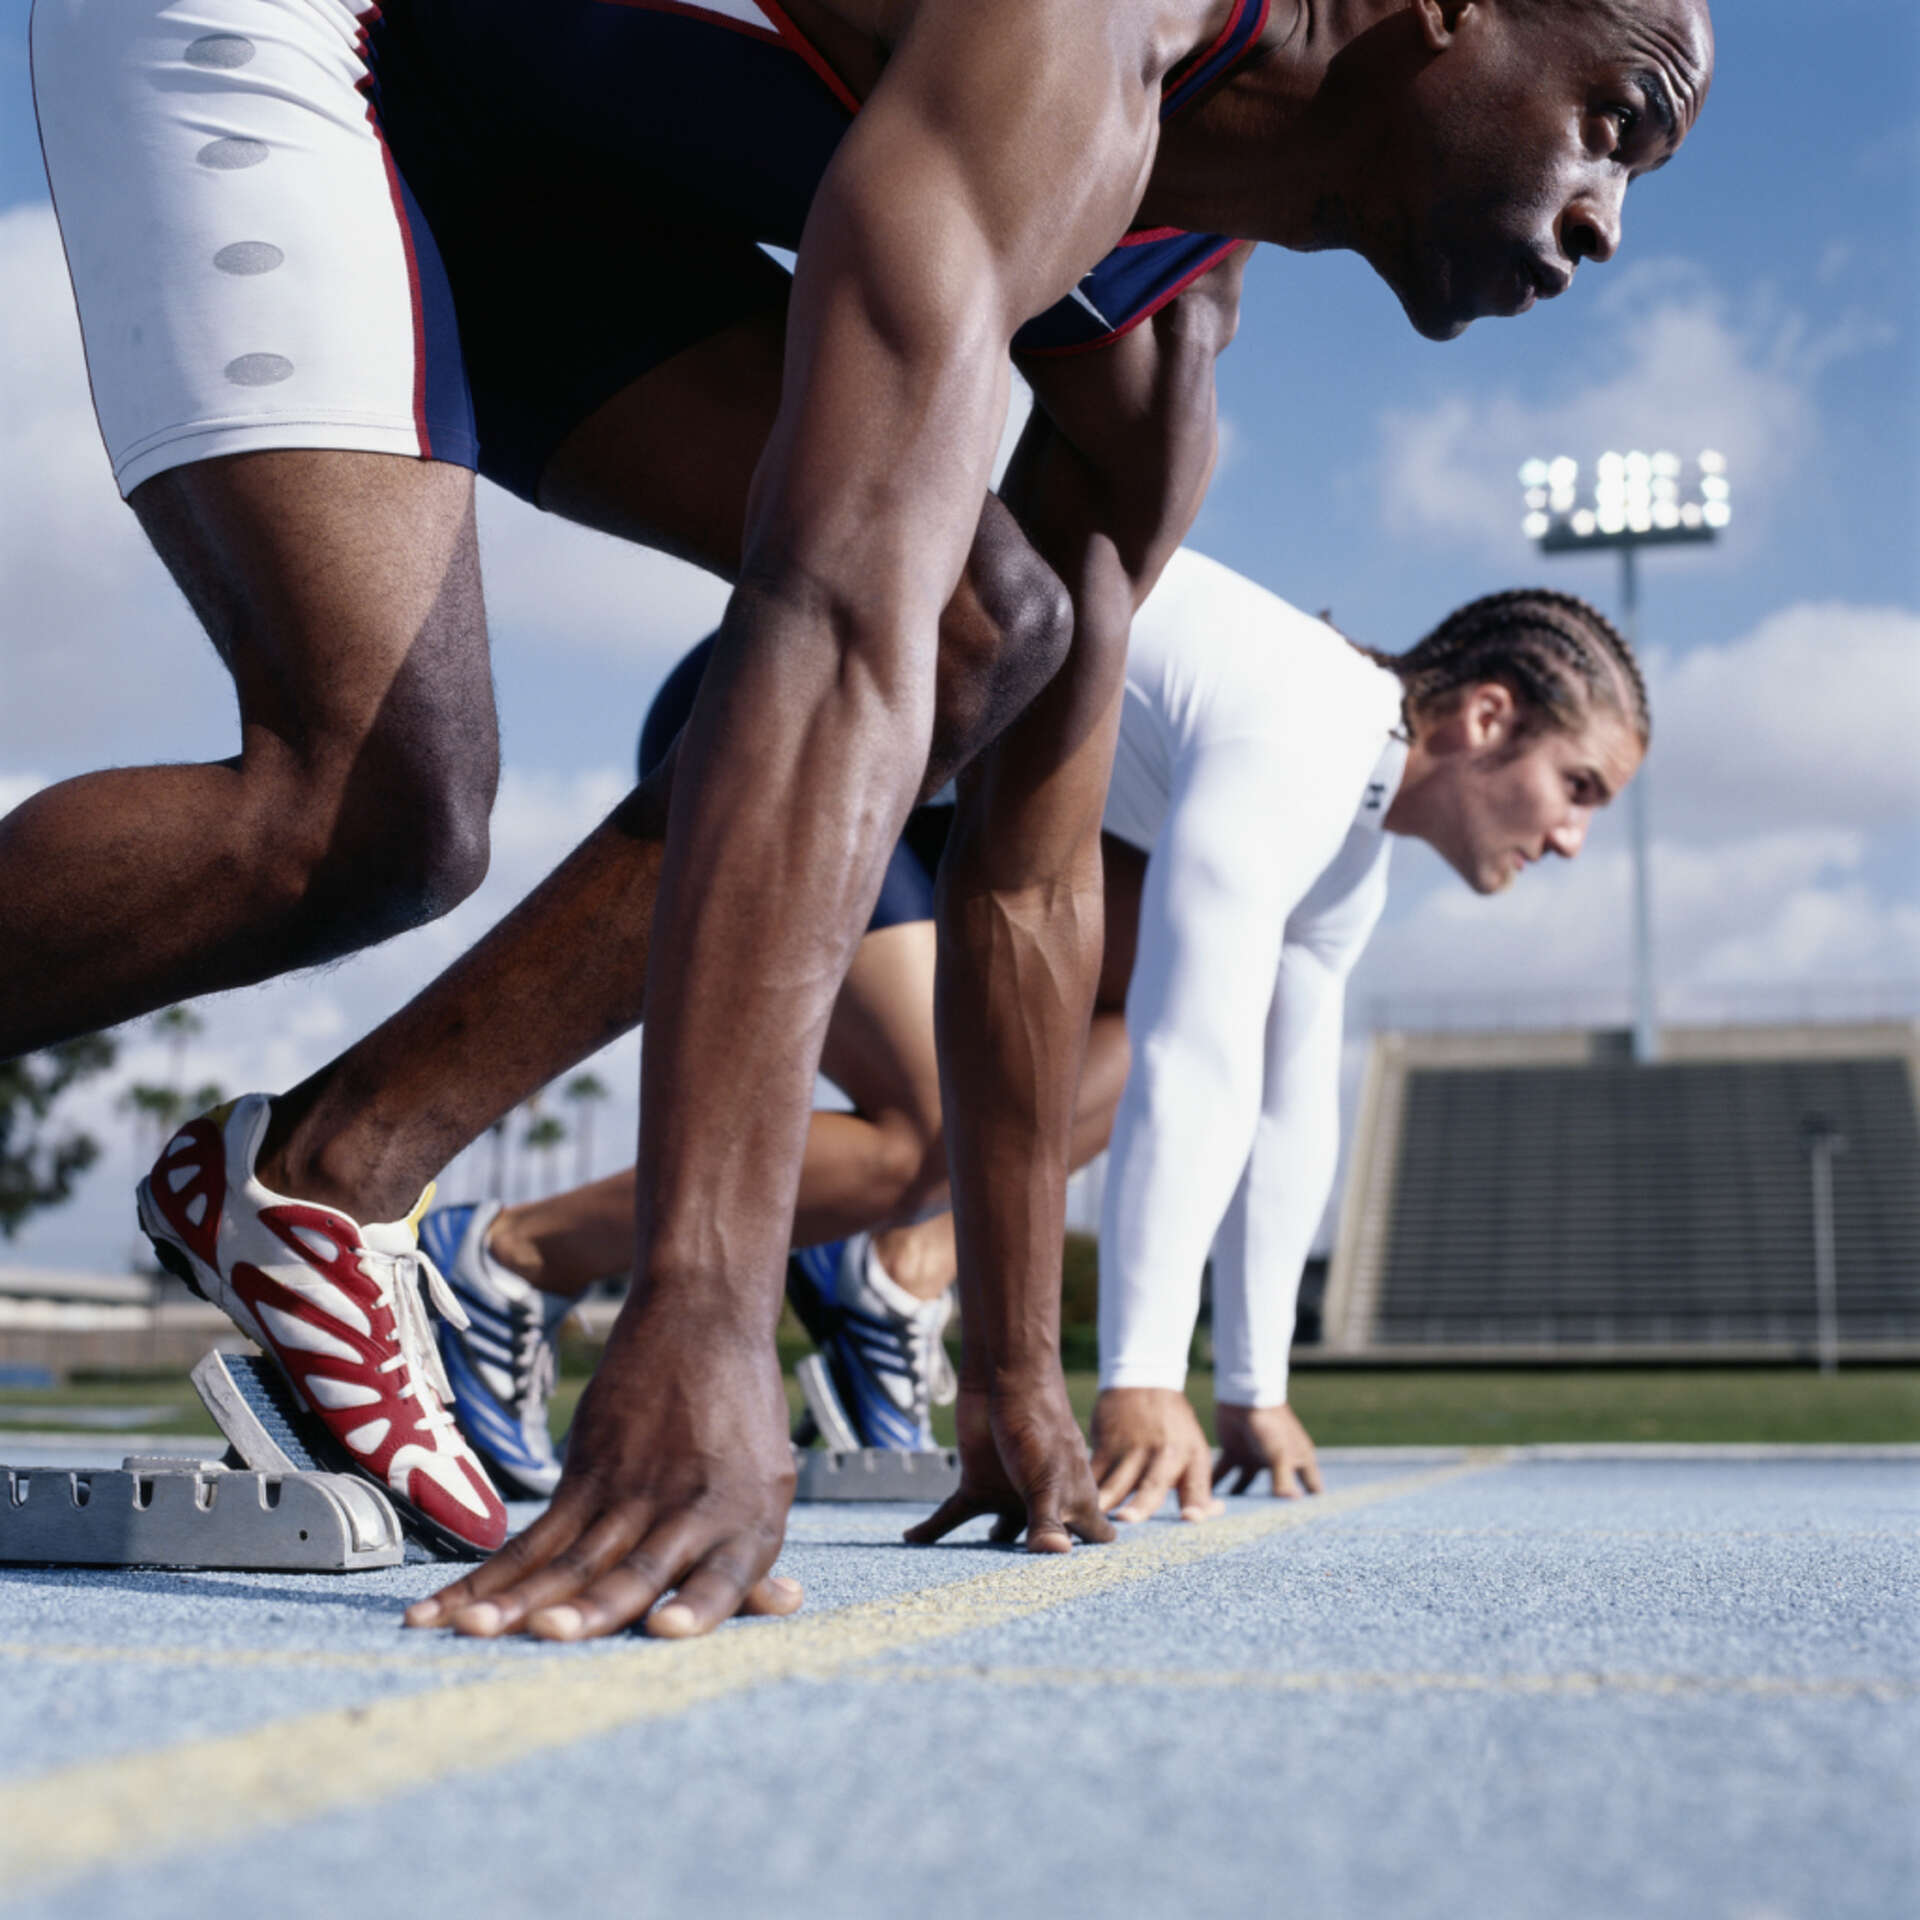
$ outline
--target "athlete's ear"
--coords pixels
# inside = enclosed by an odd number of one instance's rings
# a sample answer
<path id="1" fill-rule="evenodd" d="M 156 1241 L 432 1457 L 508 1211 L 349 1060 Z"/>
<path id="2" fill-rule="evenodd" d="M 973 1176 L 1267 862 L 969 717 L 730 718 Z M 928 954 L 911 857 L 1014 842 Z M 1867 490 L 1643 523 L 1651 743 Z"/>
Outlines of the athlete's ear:
<path id="1" fill-rule="evenodd" d="M 1443 53 L 1452 45 L 1463 18 L 1473 10 L 1480 0 L 1413 0 L 1413 8 L 1424 40 L 1430 52 L 1436 54 Z"/>
<path id="2" fill-rule="evenodd" d="M 1463 701 L 1462 714 L 1469 744 L 1475 749 L 1503 745 L 1512 738 L 1518 717 L 1518 707 L 1512 691 L 1502 682 L 1488 681 L 1473 687 Z"/>

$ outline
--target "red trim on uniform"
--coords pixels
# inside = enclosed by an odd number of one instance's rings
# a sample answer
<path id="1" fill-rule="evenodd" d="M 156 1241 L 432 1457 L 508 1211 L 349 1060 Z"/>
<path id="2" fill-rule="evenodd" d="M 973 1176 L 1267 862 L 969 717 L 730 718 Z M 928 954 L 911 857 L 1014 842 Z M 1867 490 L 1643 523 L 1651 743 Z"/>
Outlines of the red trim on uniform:
<path id="1" fill-rule="evenodd" d="M 424 307 L 418 264 L 399 174 L 386 140 L 371 93 L 373 81 L 369 35 L 372 26 L 382 19 L 382 9 L 376 4 L 358 13 L 355 49 L 363 64 L 363 73 L 355 88 L 367 99 L 367 120 L 379 145 L 406 265 L 414 336 L 413 410 L 420 457 L 431 458 L 433 454 L 426 404 L 426 364 L 427 352 Z"/>
<path id="2" fill-rule="evenodd" d="M 1115 244 L 1119 248 L 1132 247 L 1164 240 L 1183 237 L 1188 230 L 1167 226 L 1153 228 L 1130 230 Z"/>
<path id="3" fill-rule="evenodd" d="M 1015 349 L 1023 357 L 1065 357 L 1097 350 L 1110 345 L 1132 331 L 1219 264 L 1226 256 L 1245 243 L 1239 240 L 1228 240 L 1218 249 L 1207 256 L 1183 277 L 1113 331 L 1097 339 L 1063 346 Z"/>
<path id="4" fill-rule="evenodd" d="M 730 16 L 714 12 L 689 0 L 601 0 L 602 4 L 616 5 L 634 10 L 657 11 L 694 19 L 704 24 L 736 32 L 769 44 L 782 44 L 781 35 L 770 26 L 758 27 Z M 760 5 L 762 0 L 753 0 L 754 5 Z"/>
<path id="5" fill-rule="evenodd" d="M 1239 28 L 1245 17 L 1247 0 L 1241 0 L 1221 35 L 1200 55 L 1190 56 L 1163 83 L 1163 95 L 1175 93 L 1202 74 L 1208 63 L 1217 57 Z M 1242 59 L 1264 29 L 1270 13 L 1271 0 L 1258 0 L 1258 15 L 1239 55 Z M 1176 108 L 1176 112 L 1182 112 L 1193 103 L 1190 99 Z M 1208 83 L 1209 88 L 1225 77 L 1223 72 Z"/>
<path id="6" fill-rule="evenodd" d="M 822 56 L 800 32 L 774 0 L 752 0 L 752 4 L 766 16 L 771 25 L 761 28 L 709 10 L 689 0 L 601 0 L 602 4 L 674 14 L 786 48 L 806 64 L 850 114 L 857 113 L 861 103 Z"/>
<path id="7" fill-rule="evenodd" d="M 825 59 L 799 31 L 775 0 L 752 0 L 775 24 L 783 42 L 812 69 L 850 114 L 858 114 L 861 103 Z"/>
<path id="8" fill-rule="evenodd" d="M 1187 78 L 1203 69 L 1230 41 L 1241 22 L 1248 0 L 1236 0 L 1225 25 L 1215 40 L 1202 52 L 1189 55 L 1163 83 L 1163 91 L 1170 92 L 1177 91 Z"/>

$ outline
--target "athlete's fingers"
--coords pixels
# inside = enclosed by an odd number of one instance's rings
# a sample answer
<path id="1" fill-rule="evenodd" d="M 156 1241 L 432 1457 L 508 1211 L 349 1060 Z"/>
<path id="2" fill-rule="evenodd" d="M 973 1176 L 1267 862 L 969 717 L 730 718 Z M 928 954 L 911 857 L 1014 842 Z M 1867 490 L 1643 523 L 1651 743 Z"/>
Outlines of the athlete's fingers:
<path id="1" fill-rule="evenodd" d="M 903 1538 L 909 1544 L 934 1544 L 972 1519 L 997 1511 L 996 1505 L 963 1488 L 948 1497 L 932 1515 L 904 1531 Z"/>
<path id="2" fill-rule="evenodd" d="M 708 1541 L 692 1532 L 688 1515 L 672 1516 L 650 1531 L 613 1564 L 603 1565 L 590 1581 L 578 1581 L 569 1592 L 558 1594 L 524 1615 L 527 1630 L 538 1637 L 570 1641 L 603 1635 L 640 1621 L 658 1600 L 676 1585 Z"/>
<path id="3" fill-rule="evenodd" d="M 473 1571 L 410 1606 L 403 1617 L 408 1627 L 444 1626 L 461 1607 L 487 1599 L 508 1588 L 572 1543 L 582 1530 L 582 1517 L 574 1511 L 551 1507 L 526 1530 L 505 1543 L 503 1547 Z"/>
<path id="4" fill-rule="evenodd" d="M 1150 1456 L 1150 1450 L 1142 1445 L 1129 1449 L 1103 1471 L 1098 1459 L 1092 1467 L 1098 1482 L 1098 1498 L 1103 1509 L 1109 1510 L 1126 1499 L 1137 1487 Z"/>
<path id="5" fill-rule="evenodd" d="M 1027 1525 L 1027 1516 L 1023 1509 L 1015 1507 L 999 1510 L 989 1536 L 990 1543 L 1000 1545 L 1011 1545 L 1019 1540 Z"/>
<path id="6" fill-rule="evenodd" d="M 1272 1490 L 1275 1497 L 1286 1499 L 1300 1498 L 1301 1489 L 1292 1464 L 1283 1454 L 1271 1463 Z"/>
<path id="7" fill-rule="evenodd" d="M 1300 1465 L 1300 1474 L 1308 1492 L 1316 1495 L 1324 1492 L 1324 1484 L 1315 1453 L 1310 1449 Z"/>
<path id="8" fill-rule="evenodd" d="M 803 1584 L 785 1576 L 768 1575 L 748 1591 L 739 1610 L 743 1615 L 760 1616 L 784 1616 L 799 1610 L 805 1600 Z"/>
<path id="9" fill-rule="evenodd" d="M 749 1596 L 766 1583 L 756 1581 L 756 1569 L 737 1541 L 712 1550 L 691 1574 L 682 1579 L 671 1598 L 652 1610 L 645 1622 L 647 1632 L 659 1638 L 681 1638 L 698 1636 L 746 1609 Z M 791 1612 L 799 1603 L 797 1587 L 792 1602 L 779 1610 Z"/>
<path id="10" fill-rule="evenodd" d="M 576 1539 L 552 1555 L 545 1565 L 529 1572 L 508 1588 L 463 1606 L 452 1615 L 455 1631 L 471 1637 L 494 1637 L 519 1630 L 536 1612 L 571 1599 L 595 1582 L 633 1550 L 646 1531 L 647 1509 L 626 1507 L 601 1517 Z"/>
<path id="11" fill-rule="evenodd" d="M 1029 1496 L 1026 1517 L 1026 1548 L 1029 1553 L 1069 1553 L 1072 1548 L 1072 1536 L 1061 1512 L 1058 1494 L 1051 1488 L 1043 1488 Z"/>
<path id="12" fill-rule="evenodd" d="M 1235 1483 L 1229 1490 L 1230 1494 L 1237 1496 L 1245 1494 L 1256 1480 L 1261 1469 L 1257 1465 L 1242 1465 L 1237 1468 L 1238 1476 Z"/>
<path id="13" fill-rule="evenodd" d="M 1178 1488 L 1178 1499 L 1182 1521 L 1197 1522 L 1216 1516 L 1224 1511 L 1224 1504 L 1211 1491 L 1211 1455 L 1204 1451 L 1197 1451 L 1189 1456 L 1181 1471 Z"/>
<path id="14" fill-rule="evenodd" d="M 1091 1507 L 1074 1510 L 1067 1515 L 1067 1525 L 1075 1537 L 1088 1544 L 1107 1544 L 1116 1538 L 1116 1531 L 1096 1501 Z"/>
<path id="15" fill-rule="evenodd" d="M 1120 1522 L 1136 1523 L 1148 1521 L 1158 1512 L 1179 1476 L 1182 1463 L 1170 1449 L 1162 1448 L 1154 1452 L 1135 1492 L 1123 1505 L 1112 1510 L 1112 1518 Z"/>

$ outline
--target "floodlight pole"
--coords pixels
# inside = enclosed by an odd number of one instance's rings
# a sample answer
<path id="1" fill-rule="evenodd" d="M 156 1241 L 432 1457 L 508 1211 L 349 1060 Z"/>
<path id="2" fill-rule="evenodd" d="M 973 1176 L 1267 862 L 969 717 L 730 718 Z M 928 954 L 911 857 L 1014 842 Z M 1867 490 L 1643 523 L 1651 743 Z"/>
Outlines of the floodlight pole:
<path id="1" fill-rule="evenodd" d="M 1653 949 L 1648 774 L 1644 764 L 1628 789 L 1633 870 L 1634 1008 L 1633 1056 L 1639 1064 L 1656 1062 L 1659 1050 Z M 1619 546 L 1622 629 L 1636 656 L 1640 653 L 1638 570 L 1635 545 L 1626 542 Z"/>
<path id="2" fill-rule="evenodd" d="M 1816 1341 L 1819 1371 L 1828 1377 L 1838 1372 L 1837 1266 L 1832 1189 L 1832 1165 L 1835 1154 L 1845 1150 L 1846 1140 L 1824 1115 L 1811 1116 L 1804 1131 L 1810 1158 L 1813 1236 L 1815 1257 Z"/>
<path id="3" fill-rule="evenodd" d="M 1592 507 L 1580 506 L 1576 491 L 1579 463 L 1570 457 L 1530 458 L 1519 470 L 1528 508 L 1523 529 L 1545 554 L 1616 550 L 1620 558 L 1621 627 L 1636 654 L 1640 646 L 1638 550 L 1641 546 L 1709 543 L 1731 520 L 1725 456 L 1708 449 L 1698 456 L 1698 498 L 1681 497 L 1682 464 L 1672 452 L 1605 453 L 1599 459 Z M 1629 812 L 1633 870 L 1633 998 L 1632 1055 L 1639 1064 L 1656 1062 L 1659 1050 L 1652 925 L 1650 800 L 1644 768 L 1630 785 Z"/>

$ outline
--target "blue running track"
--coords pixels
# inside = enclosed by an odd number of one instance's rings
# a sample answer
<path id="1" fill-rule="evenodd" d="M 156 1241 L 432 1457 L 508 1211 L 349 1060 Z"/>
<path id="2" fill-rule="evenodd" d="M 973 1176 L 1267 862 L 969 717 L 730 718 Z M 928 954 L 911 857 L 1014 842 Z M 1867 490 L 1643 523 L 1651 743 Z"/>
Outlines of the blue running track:
<path id="1" fill-rule="evenodd" d="M 326 1578 L 0 1570 L 0 1915 L 135 1919 L 532 1914 L 888 1916 L 1239 1915 L 1321 1920 L 1903 1920 L 1920 1908 L 1920 1450 L 1543 1451 L 1332 1455 L 1320 1500 L 1237 1499 L 1218 1523 L 1153 1522 L 1113 1546 L 1040 1561 L 977 1541 L 924 1551 L 896 1544 L 914 1510 L 853 1506 L 798 1509 L 781 1566 L 809 1588 L 803 1617 L 731 1626 L 703 1643 L 486 1646 L 400 1632 L 399 1605 L 433 1585 L 433 1569 Z M 127 1441 L 0 1439 L 14 1463 L 112 1464 Z"/>

